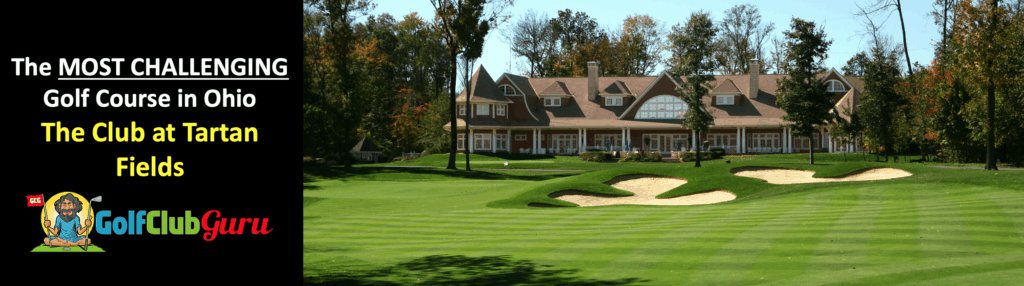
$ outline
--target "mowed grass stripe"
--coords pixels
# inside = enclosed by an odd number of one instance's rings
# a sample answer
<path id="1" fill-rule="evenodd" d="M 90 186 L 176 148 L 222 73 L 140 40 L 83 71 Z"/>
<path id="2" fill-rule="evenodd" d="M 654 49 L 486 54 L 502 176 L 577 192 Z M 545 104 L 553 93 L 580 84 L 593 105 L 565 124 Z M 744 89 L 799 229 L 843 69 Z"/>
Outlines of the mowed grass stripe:
<path id="1" fill-rule="evenodd" d="M 694 206 L 696 212 L 681 213 L 678 222 L 666 224 L 661 223 L 649 225 L 629 236 L 619 239 L 624 241 L 631 240 L 636 241 L 629 247 L 602 250 L 617 257 L 609 257 L 609 262 L 602 268 L 595 271 L 589 277 L 596 279 L 615 279 L 631 275 L 639 275 L 668 256 L 687 239 L 702 233 L 698 229 L 723 222 L 723 218 L 731 217 L 735 220 L 739 218 L 740 210 L 752 208 L 753 204 L 733 204 L 722 206 Z M 688 216 L 681 216 L 688 213 Z"/>
<path id="2" fill-rule="evenodd" d="M 704 268 L 704 264 L 720 251 L 722 247 L 732 241 L 746 231 L 762 223 L 783 215 L 793 209 L 804 205 L 807 196 L 798 196 L 766 201 L 749 202 L 753 207 L 737 212 L 734 216 L 723 218 L 717 222 L 712 221 L 705 225 L 699 225 L 687 228 L 699 234 L 691 237 L 685 236 L 681 238 L 678 246 L 670 250 L 672 254 L 664 257 L 656 264 L 651 266 L 645 276 L 650 277 L 656 277 L 663 283 L 679 283 L 683 281 L 688 281 L 691 275 Z"/>
<path id="3" fill-rule="evenodd" d="M 777 239 L 771 248 L 765 251 L 747 274 L 750 282 L 766 281 L 787 279 L 801 275 L 806 272 L 820 271 L 831 268 L 837 260 L 833 253 L 844 253 L 834 238 L 848 234 L 845 230 L 851 225 L 857 225 L 869 231 L 877 214 L 877 205 L 861 197 L 871 198 L 871 196 L 863 195 L 861 190 L 837 191 L 829 200 L 827 206 L 817 212 L 817 216 L 808 218 L 791 228 L 787 233 L 787 237 Z M 856 239 L 849 239 L 845 242 L 853 247 L 844 247 L 848 250 L 862 249 L 867 237 L 863 237 L 859 243 Z M 851 256 L 856 252 L 850 251 Z"/>
<path id="4" fill-rule="evenodd" d="M 516 248 L 522 252 L 543 262 L 555 264 L 564 268 L 593 268 L 599 265 L 593 262 L 611 253 L 632 249 L 632 245 L 622 243 L 622 238 L 632 234 L 648 236 L 662 232 L 671 219 L 677 219 L 692 212 L 692 208 L 685 211 L 685 207 L 658 207 L 649 209 L 656 212 L 648 213 L 640 213 L 613 221 L 614 228 L 602 225 L 593 227 L 591 231 L 570 233 L 545 241 L 521 245 Z M 653 214 L 669 215 L 660 219 L 647 219 Z M 630 207 L 642 210 L 645 207 Z M 601 251 L 595 252 L 596 248 Z"/>
<path id="5" fill-rule="evenodd" d="M 943 194 L 930 189 L 920 189 L 913 191 L 921 219 L 919 229 L 921 241 L 922 258 L 939 258 L 962 253 L 974 252 L 974 248 L 963 226 L 963 220 L 956 204 L 943 199 Z"/>
<path id="6" fill-rule="evenodd" d="M 885 199 L 885 203 L 875 224 L 870 238 L 865 248 L 866 257 L 865 262 L 871 265 L 876 265 L 911 262 L 921 260 L 922 258 L 920 243 L 919 216 L 913 192 L 908 189 L 887 187 L 889 194 Z"/>
<path id="7" fill-rule="evenodd" d="M 1024 193 L 1018 191 L 1009 196 L 998 194 L 1000 193 L 993 193 L 977 194 L 980 196 L 988 199 L 992 202 L 998 205 L 1002 213 L 1001 219 L 1006 221 L 1013 225 L 1018 235 L 1017 241 L 1024 242 L 1024 206 Z"/>
<path id="8" fill-rule="evenodd" d="M 1020 237 L 1011 220 L 1013 215 L 1007 215 L 991 200 L 967 193 L 948 199 L 957 204 L 957 208 L 961 215 L 964 226 L 972 245 L 976 248 L 974 252 L 985 253 L 1000 253 L 1024 249 L 1024 241 Z"/>
<path id="9" fill-rule="evenodd" d="M 308 237 L 307 240 L 315 241 L 319 239 L 326 239 L 342 241 L 352 240 L 358 238 L 373 238 L 388 237 L 389 233 L 398 231 L 415 230 L 426 231 L 425 227 L 449 224 L 469 218 L 475 218 L 479 219 L 494 216 L 507 216 L 513 213 L 494 210 L 481 210 L 477 212 L 461 213 L 439 213 L 414 217 L 402 217 L 379 221 L 379 223 L 373 223 L 354 220 L 343 223 L 338 227 L 329 232 L 325 232 L 318 236 Z M 345 233 L 348 235 L 332 235 L 330 234 Z"/>
<path id="10" fill-rule="evenodd" d="M 573 215 L 556 216 L 554 219 L 546 217 L 541 219 L 521 222 L 521 225 L 529 227 L 521 229 L 517 228 L 503 229 L 500 235 L 495 232 L 487 233 L 488 238 L 457 245 L 445 244 L 422 250 L 428 252 L 447 251 L 444 253 L 460 253 L 467 252 L 482 255 L 509 254 L 515 253 L 516 249 L 520 248 L 519 244 L 529 241 L 547 240 L 559 235 L 558 230 L 568 228 L 576 229 L 590 227 L 579 225 L 581 221 L 603 221 L 607 223 L 619 217 L 631 215 L 638 212 L 651 212 L 640 209 L 627 210 L 608 208 L 598 210 L 594 209 L 566 208 L 569 214 Z M 502 245 L 497 247 L 493 245 Z"/>
<path id="11" fill-rule="evenodd" d="M 1003 254 L 981 255 L 966 257 L 939 258 L 922 260 L 912 262 L 860 267 L 842 270 L 812 273 L 789 280 L 781 280 L 771 281 L 760 285 L 783 285 L 787 286 L 810 285 L 893 285 L 901 283 L 917 282 L 988 272 L 992 270 L 1004 270 L 1013 269 L 1017 271 L 1024 270 L 1024 252 L 1019 251 Z M 1013 284 L 986 283 L 983 279 L 966 285 L 1015 285 Z M 985 265 L 987 269 L 980 268 Z"/>
<path id="12" fill-rule="evenodd" d="M 483 236 L 498 236 L 505 235 L 492 226 L 499 225 L 513 225 L 561 215 L 570 210 L 564 209 L 557 210 L 519 211 L 508 212 L 504 215 L 484 220 L 484 223 L 467 223 L 471 222 L 480 222 L 480 220 L 469 220 L 452 222 L 442 229 L 426 230 L 420 233 L 429 232 L 426 236 L 412 238 L 403 234 L 397 237 L 396 241 L 405 241 L 400 243 L 387 243 L 366 247 L 359 255 L 385 255 L 380 253 L 398 255 L 394 252 L 424 252 L 420 250 L 443 244 L 462 240 L 468 240 Z M 492 231 L 485 233 L 484 228 Z M 458 232 L 464 235 L 459 237 Z"/>
<path id="13" fill-rule="evenodd" d="M 778 238 L 783 237 L 790 228 L 808 218 L 816 215 L 825 205 L 820 202 L 830 201 L 836 192 L 823 192 L 804 195 L 804 203 L 798 207 L 791 209 L 783 215 L 770 220 L 759 223 L 743 232 L 727 244 L 723 245 L 715 255 L 703 263 L 703 270 L 693 273 L 689 278 L 688 284 L 715 284 L 734 285 L 739 284 L 746 280 L 756 280 L 760 277 L 750 278 L 763 271 L 751 269 L 759 260 L 771 258 L 761 256 L 766 250 L 770 249 Z"/>

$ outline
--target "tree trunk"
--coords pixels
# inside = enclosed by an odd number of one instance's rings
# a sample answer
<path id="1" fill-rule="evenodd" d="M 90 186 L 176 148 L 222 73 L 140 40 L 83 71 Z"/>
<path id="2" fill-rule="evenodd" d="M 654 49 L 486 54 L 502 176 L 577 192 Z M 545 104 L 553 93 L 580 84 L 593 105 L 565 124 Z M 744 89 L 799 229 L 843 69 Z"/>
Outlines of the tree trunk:
<path id="1" fill-rule="evenodd" d="M 695 162 L 695 166 L 693 167 L 701 167 L 700 163 L 701 159 L 701 148 L 703 143 L 699 141 L 700 139 L 700 135 L 701 135 L 699 131 L 695 132 L 697 146 Z"/>
<path id="2" fill-rule="evenodd" d="M 986 134 L 987 140 L 987 149 L 985 170 L 998 170 L 996 165 L 995 146 L 994 147 L 995 139 L 994 135 L 995 123 L 994 118 L 995 108 L 994 110 L 995 102 L 994 86 L 991 74 L 988 78 L 989 84 L 987 90 L 988 94 L 987 99 L 987 130 Z M 991 60 L 989 64 L 991 67 Z"/>
<path id="3" fill-rule="evenodd" d="M 899 13 L 900 17 L 902 33 L 903 38 L 904 48 L 906 58 L 908 67 L 908 72 L 911 78 L 913 76 L 913 72 L 909 55 L 909 49 L 907 45 L 906 34 L 905 26 L 902 13 L 902 6 L 899 0 L 897 0 L 897 9 Z"/>
<path id="4" fill-rule="evenodd" d="M 815 142 L 816 136 L 812 136 L 814 135 L 810 136 L 810 145 L 811 145 L 809 149 L 810 163 L 812 166 L 814 163 L 814 152 Z"/>
<path id="5" fill-rule="evenodd" d="M 466 79 L 464 89 L 467 94 L 467 102 L 466 106 L 467 110 L 466 131 L 467 137 L 470 129 L 469 119 L 468 115 L 472 114 L 471 106 L 470 102 L 472 90 L 471 85 L 470 65 L 471 65 L 470 61 L 466 58 L 466 72 L 464 75 Z M 468 152 L 469 148 L 466 147 L 467 152 L 465 157 L 466 159 L 466 171 L 471 171 L 470 164 L 470 152 Z M 470 141 L 468 140 L 475 140 L 475 138 L 469 138 L 464 141 L 468 145 Z M 494 138 L 491 138 L 490 143 L 494 145 Z"/>
<path id="6" fill-rule="evenodd" d="M 457 68 L 456 63 L 456 51 L 450 51 L 450 58 L 452 62 L 451 67 L 452 75 L 449 77 L 450 117 L 451 126 L 450 139 L 451 140 L 448 164 L 446 169 L 457 169 L 455 165 L 458 144 L 457 142 L 458 128 L 457 130 L 456 101 L 455 85 Z M 469 138 L 466 138 L 464 142 L 468 142 Z"/>

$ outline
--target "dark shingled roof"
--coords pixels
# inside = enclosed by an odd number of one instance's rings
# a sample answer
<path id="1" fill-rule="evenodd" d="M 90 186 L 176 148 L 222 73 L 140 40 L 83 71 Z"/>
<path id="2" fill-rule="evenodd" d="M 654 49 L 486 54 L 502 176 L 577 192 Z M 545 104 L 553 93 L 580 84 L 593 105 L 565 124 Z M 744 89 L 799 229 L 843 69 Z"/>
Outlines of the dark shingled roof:
<path id="1" fill-rule="evenodd" d="M 609 85 L 598 93 L 600 95 L 630 95 L 633 93 L 629 89 L 625 84 L 625 83 L 620 80 L 616 80 Z"/>
<path id="2" fill-rule="evenodd" d="M 712 92 L 713 93 L 736 93 L 740 92 L 738 88 L 736 86 L 731 79 L 726 79 L 725 81 L 719 84 L 718 85 Z"/>
<path id="3" fill-rule="evenodd" d="M 351 153 L 364 152 L 382 152 L 380 148 L 368 137 L 365 137 L 357 143 L 350 151 Z"/>
<path id="4" fill-rule="evenodd" d="M 496 102 L 511 103 L 511 100 L 507 99 L 505 95 L 498 89 L 496 83 L 486 71 L 483 65 L 480 65 L 471 80 L 471 86 L 473 87 L 472 100 L 474 102 Z M 456 102 L 465 102 L 467 97 L 465 87 L 456 98 Z"/>
<path id="5" fill-rule="evenodd" d="M 570 95 L 570 94 L 564 82 L 560 81 L 556 81 L 539 93 L 539 95 Z"/>

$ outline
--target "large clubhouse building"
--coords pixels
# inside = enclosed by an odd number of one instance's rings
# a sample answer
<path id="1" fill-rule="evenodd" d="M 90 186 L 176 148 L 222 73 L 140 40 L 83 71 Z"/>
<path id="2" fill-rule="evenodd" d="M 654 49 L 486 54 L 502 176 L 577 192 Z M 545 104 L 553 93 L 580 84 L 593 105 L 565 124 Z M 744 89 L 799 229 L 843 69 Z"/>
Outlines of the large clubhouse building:
<path id="1" fill-rule="evenodd" d="M 754 153 L 788 153 L 807 152 L 812 148 L 817 152 L 861 152 L 858 140 L 835 140 L 824 126 L 815 134 L 814 147 L 808 138 L 793 135 L 782 118 L 786 113 L 776 105 L 777 81 L 787 75 L 759 75 L 758 60 L 750 60 L 751 72 L 746 75 L 718 75 L 709 97 L 704 99 L 707 111 L 715 118 L 709 133 L 703 133 L 696 139 L 694 131 L 682 128 L 680 116 L 690 109 L 680 98 L 681 94 L 675 89 L 685 77 L 674 77 L 665 72 L 657 76 L 631 77 L 598 77 L 598 62 L 588 63 L 588 77 L 530 78 L 504 73 L 494 81 L 482 65 L 477 68 L 471 79 L 472 98 L 467 102 L 465 90 L 456 98 L 458 148 L 460 152 L 498 152 L 540 154 L 574 154 L 587 150 L 642 150 L 663 152 L 692 150 L 705 141 L 712 148 L 722 148 L 731 154 Z M 836 104 L 836 109 L 841 113 L 856 106 L 864 83 L 860 78 L 843 76 L 833 69 L 821 75 Z M 470 138 L 469 150 L 464 150 L 464 141 Z M 443 127 L 450 132 L 451 122 Z"/>

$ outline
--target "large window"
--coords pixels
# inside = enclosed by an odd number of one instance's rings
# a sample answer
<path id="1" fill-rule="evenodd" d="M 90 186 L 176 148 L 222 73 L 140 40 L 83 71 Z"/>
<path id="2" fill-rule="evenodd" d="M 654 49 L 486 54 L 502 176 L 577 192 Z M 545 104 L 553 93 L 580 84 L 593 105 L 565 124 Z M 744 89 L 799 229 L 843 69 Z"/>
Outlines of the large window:
<path id="1" fill-rule="evenodd" d="M 479 116 L 483 116 L 490 115 L 490 104 L 477 104 L 476 107 L 477 107 L 475 115 Z"/>
<path id="2" fill-rule="evenodd" d="M 496 150 L 506 150 L 507 148 L 507 135 L 505 134 L 496 134 L 495 136 Z"/>
<path id="3" fill-rule="evenodd" d="M 478 150 L 491 149 L 491 134 L 483 133 L 484 134 L 478 133 L 474 135 L 474 150 Z"/>
<path id="4" fill-rule="evenodd" d="M 689 134 L 646 134 L 641 137 L 644 139 L 650 139 L 636 143 L 642 143 L 649 142 L 646 147 L 647 150 L 654 151 L 671 151 L 680 150 L 684 148 L 689 148 Z M 639 148 L 642 146 L 635 146 L 639 144 L 634 143 L 634 148 Z"/>
<path id="5" fill-rule="evenodd" d="M 605 105 L 608 106 L 622 106 L 623 104 L 623 97 L 606 97 L 605 100 L 606 100 Z"/>
<path id="6" fill-rule="evenodd" d="M 780 134 L 776 133 L 753 133 L 749 135 L 750 139 L 748 149 L 755 152 L 769 152 L 773 150 L 781 147 L 780 140 Z"/>
<path id="7" fill-rule="evenodd" d="M 544 106 L 547 107 L 554 107 L 561 106 L 561 98 L 544 98 Z"/>
<path id="8" fill-rule="evenodd" d="M 830 92 L 845 92 L 846 90 L 845 86 L 839 81 L 837 80 L 830 80 L 826 82 L 827 91 Z"/>
<path id="9" fill-rule="evenodd" d="M 602 150 L 618 150 L 622 145 L 622 134 L 615 135 L 609 134 L 596 134 L 594 143 L 592 144 Z"/>
<path id="10" fill-rule="evenodd" d="M 793 136 L 793 148 L 799 150 L 806 150 L 811 149 L 812 143 L 809 137 L 805 137 Z M 817 149 L 821 144 L 820 140 L 814 140 L 814 148 Z M 814 135 L 817 136 L 817 134 Z"/>
<path id="11" fill-rule="evenodd" d="M 690 108 L 679 98 L 672 95 L 660 95 L 649 100 L 643 104 L 637 114 L 636 119 L 672 119 L 679 118 Z"/>
<path id="12" fill-rule="evenodd" d="M 465 144 L 465 134 L 458 134 L 457 137 L 458 137 L 457 146 L 457 150 L 464 150 Z"/>
<path id="13" fill-rule="evenodd" d="M 499 88 L 505 96 L 506 95 L 515 95 L 515 91 L 513 87 L 509 85 L 503 85 L 499 87 Z"/>
<path id="14" fill-rule="evenodd" d="M 507 105 L 496 105 L 497 109 L 496 114 L 498 116 L 504 116 L 506 115 L 506 111 Z"/>

